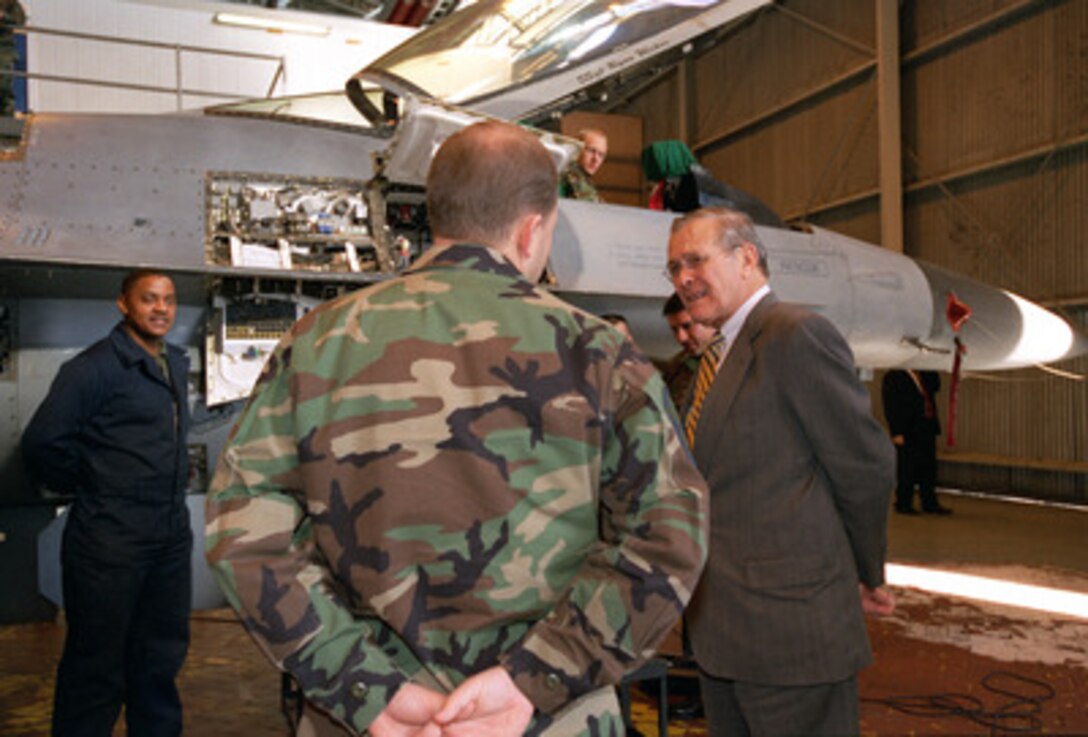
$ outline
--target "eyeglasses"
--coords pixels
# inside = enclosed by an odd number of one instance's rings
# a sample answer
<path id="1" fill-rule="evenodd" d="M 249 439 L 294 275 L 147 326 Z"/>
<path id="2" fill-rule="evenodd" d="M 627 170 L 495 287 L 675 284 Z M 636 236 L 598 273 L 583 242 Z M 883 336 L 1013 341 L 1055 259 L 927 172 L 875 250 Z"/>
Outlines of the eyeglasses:
<path id="1" fill-rule="evenodd" d="M 674 282 L 685 269 L 694 271 L 700 269 L 710 258 L 712 254 L 695 252 L 688 252 L 683 254 L 676 260 L 668 261 L 663 272 L 665 278 Z"/>

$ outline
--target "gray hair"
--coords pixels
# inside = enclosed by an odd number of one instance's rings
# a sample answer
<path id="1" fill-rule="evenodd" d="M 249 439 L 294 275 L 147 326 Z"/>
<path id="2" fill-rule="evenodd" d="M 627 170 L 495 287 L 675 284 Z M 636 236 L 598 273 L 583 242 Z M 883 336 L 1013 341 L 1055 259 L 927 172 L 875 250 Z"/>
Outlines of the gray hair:
<path id="1" fill-rule="evenodd" d="M 757 251 L 759 268 L 765 277 L 769 277 L 766 249 L 761 240 L 750 217 L 741 211 L 719 206 L 702 208 L 685 214 L 673 220 L 670 233 L 675 233 L 692 222 L 698 220 L 711 220 L 717 225 L 717 241 L 720 246 L 733 251 L 747 243 L 752 245 Z"/>

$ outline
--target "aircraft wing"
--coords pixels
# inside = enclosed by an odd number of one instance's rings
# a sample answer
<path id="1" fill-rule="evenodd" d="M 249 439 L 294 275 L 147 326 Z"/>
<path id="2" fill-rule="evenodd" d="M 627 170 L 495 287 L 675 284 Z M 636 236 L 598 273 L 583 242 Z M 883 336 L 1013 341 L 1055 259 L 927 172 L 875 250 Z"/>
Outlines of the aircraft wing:
<path id="1" fill-rule="evenodd" d="M 423 32 L 352 79 L 371 114 L 385 103 L 385 91 L 400 97 L 395 124 L 359 118 L 343 93 L 244 103 L 198 115 L 134 116 L 31 116 L 20 148 L 0 159 L 0 180 L 12 193 L 0 203 L 0 261 L 29 264 L 106 267 L 153 266 L 239 282 L 215 304 L 222 316 L 213 358 L 237 342 L 236 356 L 264 355 L 245 341 L 291 319 L 299 310 L 278 303 L 299 303 L 297 282 L 277 301 L 252 278 L 274 286 L 283 278 L 310 282 L 313 297 L 329 282 L 339 288 L 389 277 L 427 246 L 423 184 L 431 156 L 446 136 L 483 116 L 518 116 L 758 8 L 768 0 L 566 1 L 483 0 Z M 975 312 L 958 336 L 967 345 L 966 368 L 1001 369 L 1052 361 L 1084 352 L 1084 340 L 1063 319 L 1013 294 L 826 230 L 793 231 L 756 218 L 769 255 L 772 285 L 783 299 L 806 305 L 828 317 L 846 337 L 862 367 L 949 368 L 956 338 L 945 316 L 945 304 L 953 295 Z M 562 201 L 551 266 L 560 294 L 596 312 L 624 311 L 650 355 L 667 356 L 676 350 L 659 310 L 672 288 L 661 274 L 672 215 L 630 207 Z M 244 396 L 258 360 L 244 372 L 227 374 L 217 400 Z M 576 151 L 575 143 L 559 135 L 537 131 L 560 168 Z M 382 82 L 388 89 L 362 89 L 363 79 Z"/>

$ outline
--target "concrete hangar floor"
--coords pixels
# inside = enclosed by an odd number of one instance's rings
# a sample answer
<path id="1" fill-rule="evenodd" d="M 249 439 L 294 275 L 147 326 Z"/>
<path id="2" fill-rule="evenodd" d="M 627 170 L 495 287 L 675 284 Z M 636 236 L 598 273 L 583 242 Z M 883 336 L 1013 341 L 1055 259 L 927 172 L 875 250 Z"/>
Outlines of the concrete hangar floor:
<path id="1" fill-rule="evenodd" d="M 889 575 L 900 605 L 891 618 L 870 621 L 869 630 L 877 661 L 860 675 L 863 736 L 1033 734 L 1088 735 L 1088 509 L 1027 504 L 942 492 L 942 503 L 955 509 L 948 517 L 891 515 Z M 279 707 L 280 677 L 262 658 L 229 609 L 193 613 L 192 644 L 181 678 L 186 737 L 274 737 L 288 734 Z M 63 621 L 0 627 L 0 736 L 41 737 L 48 735 L 54 672 L 63 642 Z M 918 567 L 1058 589 L 1060 599 L 1072 600 L 1073 613 L 1055 614 L 1019 606 L 988 603 L 958 595 L 970 586 L 970 579 L 953 580 L 954 595 L 912 588 Z M 704 719 L 676 712 L 689 682 L 679 669 L 668 677 L 668 699 L 674 708 L 667 727 L 670 737 L 707 735 Z M 646 737 L 658 734 L 658 683 L 643 681 L 631 687 L 633 724 Z M 1011 594 L 1017 603 L 1037 605 L 1046 591 L 1019 589 Z M 121 724 L 114 735 L 125 734 Z"/>

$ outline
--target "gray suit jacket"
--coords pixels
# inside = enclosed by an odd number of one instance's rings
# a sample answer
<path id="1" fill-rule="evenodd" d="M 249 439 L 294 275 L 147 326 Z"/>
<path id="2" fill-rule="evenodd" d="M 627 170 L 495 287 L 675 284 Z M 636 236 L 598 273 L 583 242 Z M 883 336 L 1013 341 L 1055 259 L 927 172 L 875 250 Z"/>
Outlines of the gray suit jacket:
<path id="1" fill-rule="evenodd" d="M 859 580 L 872 588 L 882 583 L 889 499 L 894 485 L 894 449 L 871 413 L 869 395 L 855 375 L 852 354 L 844 339 L 827 320 L 804 309 L 779 302 L 772 293 L 757 303 L 738 335 L 703 404 L 692 452 L 711 490 L 709 563 L 688 610 L 688 631 L 696 661 L 703 670 L 718 677 L 770 685 L 798 685 L 835 682 L 851 676 L 871 660 L 858 589 Z"/>

